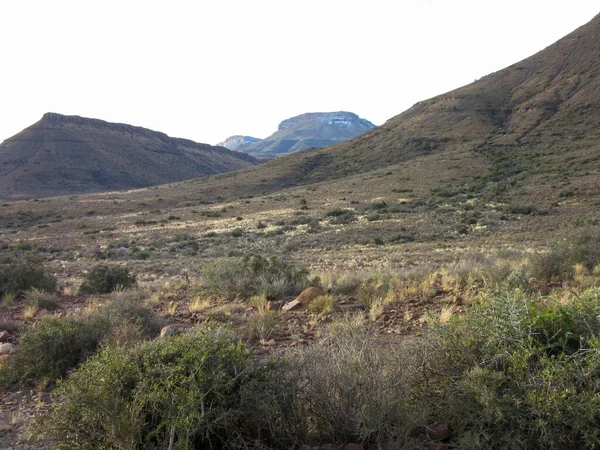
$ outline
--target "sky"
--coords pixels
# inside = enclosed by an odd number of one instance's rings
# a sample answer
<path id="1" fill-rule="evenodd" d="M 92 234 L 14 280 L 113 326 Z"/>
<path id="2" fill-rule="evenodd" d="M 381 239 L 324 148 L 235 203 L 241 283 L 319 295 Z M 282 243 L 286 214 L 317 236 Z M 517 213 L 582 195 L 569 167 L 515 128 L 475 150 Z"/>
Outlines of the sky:
<path id="1" fill-rule="evenodd" d="M 39 120 L 45 112 L 84 116 L 139 126 L 213 145 L 230 136 L 240 134 L 263 138 L 273 133 L 281 120 L 307 112 L 351 111 L 378 125 L 422 100 L 447 92 L 530 56 L 592 19 L 600 10 L 597 0 L 506 0 L 502 1 L 462 0 L 222 0 L 170 1 L 106 0 L 99 2 L 56 0 L 0 1 L 0 142 Z"/>

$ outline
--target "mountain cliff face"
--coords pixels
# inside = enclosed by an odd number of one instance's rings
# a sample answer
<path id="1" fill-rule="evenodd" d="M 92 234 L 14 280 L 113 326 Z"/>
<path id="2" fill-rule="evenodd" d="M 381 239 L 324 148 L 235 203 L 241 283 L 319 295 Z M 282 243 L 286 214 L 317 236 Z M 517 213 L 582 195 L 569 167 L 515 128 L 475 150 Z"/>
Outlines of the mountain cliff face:
<path id="1" fill-rule="evenodd" d="M 252 144 L 252 143 L 260 141 L 260 139 L 255 137 L 238 135 L 235 135 L 228 138 L 224 141 L 217 144 L 217 146 L 224 147 L 231 150 L 236 150 L 239 146 L 247 144 Z"/>
<path id="2" fill-rule="evenodd" d="M 248 153 L 258 158 L 271 158 L 313 147 L 324 147 L 345 141 L 374 128 L 372 123 L 352 113 L 343 112 L 319 113 L 307 113 L 285 120 L 280 123 L 276 132 L 267 138 L 251 143 L 245 143 L 237 146 L 236 150 Z"/>
<path id="3" fill-rule="evenodd" d="M 258 162 L 249 155 L 184 139 L 172 138 L 163 133 L 129 125 L 105 122 L 101 120 L 47 113 L 41 120 L 0 144 L 0 199 L 20 199 L 137 188 L 182 180 L 249 167 Z"/>

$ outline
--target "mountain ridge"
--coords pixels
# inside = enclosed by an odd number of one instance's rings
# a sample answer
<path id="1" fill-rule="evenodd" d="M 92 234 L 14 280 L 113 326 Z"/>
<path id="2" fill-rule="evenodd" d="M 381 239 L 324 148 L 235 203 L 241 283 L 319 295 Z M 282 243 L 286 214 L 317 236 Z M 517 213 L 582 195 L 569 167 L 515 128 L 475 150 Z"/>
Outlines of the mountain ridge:
<path id="1" fill-rule="evenodd" d="M 246 154 L 181 138 L 173 138 L 163 133 L 136 126 L 76 116 L 68 116 L 55 113 L 46 113 L 39 121 L 0 144 L 0 196 L 4 199 L 20 199 L 137 188 L 177 181 L 244 168 L 258 163 L 256 159 Z"/>
<path id="2" fill-rule="evenodd" d="M 277 131 L 265 139 L 242 143 L 236 146 L 236 150 L 245 152 L 259 158 L 272 158 L 314 147 L 324 147 L 348 140 L 373 128 L 373 124 L 353 113 L 344 111 L 336 112 L 318 112 L 306 113 L 286 119 L 279 123 Z"/>

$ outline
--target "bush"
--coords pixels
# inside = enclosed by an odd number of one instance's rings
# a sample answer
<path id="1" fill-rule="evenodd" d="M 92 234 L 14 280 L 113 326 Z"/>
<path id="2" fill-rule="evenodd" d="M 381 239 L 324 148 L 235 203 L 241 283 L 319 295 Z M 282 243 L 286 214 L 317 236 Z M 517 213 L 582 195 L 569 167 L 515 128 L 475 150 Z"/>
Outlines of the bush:
<path id="1" fill-rule="evenodd" d="M 433 420 L 439 416 L 450 422 L 455 432 L 454 446 L 465 449 L 488 448 L 594 448 L 600 438 L 596 423 L 600 420 L 596 382 L 588 374 L 600 371 L 600 345 L 598 315 L 600 311 L 600 291 L 587 292 L 567 305 L 558 299 L 544 304 L 520 295 L 496 295 L 446 326 L 437 328 L 422 343 L 407 350 L 412 357 L 406 361 L 407 367 L 419 368 L 410 389 L 420 398 L 419 407 Z"/>
<path id="2" fill-rule="evenodd" d="M 547 252 L 539 252 L 533 255 L 530 261 L 530 271 L 533 276 L 540 281 L 547 282 L 569 278 L 573 275 L 573 268 L 575 264 L 581 264 L 589 270 L 593 269 L 600 261 L 600 227 L 596 226 L 590 226 L 579 228 L 577 227 L 565 230 L 558 236 L 554 238 Z"/>
<path id="3" fill-rule="evenodd" d="M 52 293 L 48 293 L 42 290 L 35 288 L 31 289 L 24 293 L 25 300 L 25 304 L 36 309 L 40 309 L 53 310 L 58 307 L 57 299 L 56 295 Z"/>
<path id="4" fill-rule="evenodd" d="M 13 262 L 0 263 L 0 295 L 13 294 L 17 296 L 22 296 L 28 290 L 33 289 L 37 289 L 48 292 L 54 292 L 56 289 L 56 279 L 50 274 L 46 270 L 43 266 L 38 264 L 25 262 Z"/>
<path id="5" fill-rule="evenodd" d="M 37 323 L 35 328 L 28 330 L 22 337 L 11 356 L 6 378 L 8 383 L 16 383 L 26 384 L 43 380 L 54 381 L 64 377 L 69 371 L 94 353 L 106 331 L 105 323 L 95 321 L 78 319 L 72 317 L 60 318 L 53 316 L 44 316 L 41 321 Z"/>
<path id="6" fill-rule="evenodd" d="M 280 369 L 283 373 L 283 385 L 290 383 L 293 387 L 288 389 L 297 396 L 293 401 L 286 400 L 302 412 L 299 416 L 282 414 L 287 430 L 295 430 L 296 439 L 302 442 L 335 442 L 339 443 L 356 442 L 373 444 L 373 448 L 413 448 L 408 446 L 394 446 L 395 442 L 401 437 L 409 441 L 408 432 L 416 416 L 411 418 L 406 407 L 406 390 L 402 382 L 403 364 L 391 356 L 389 350 L 382 347 L 365 329 L 361 317 L 332 324 L 327 338 L 321 342 L 288 355 Z M 287 402 L 280 397 L 278 401 L 281 411 L 286 412 L 281 406 Z"/>
<path id="7" fill-rule="evenodd" d="M 312 313 L 317 314 L 322 316 L 326 316 L 332 313 L 334 308 L 335 303 L 335 299 L 330 295 L 323 295 L 314 299 L 309 303 L 308 308 Z"/>
<path id="8" fill-rule="evenodd" d="M 64 377 L 72 369 L 95 353 L 101 342 L 121 345 L 135 343 L 141 340 L 157 336 L 164 323 L 149 309 L 143 306 L 138 298 L 133 297 L 131 292 L 119 293 L 116 299 L 99 306 L 90 315 L 78 317 L 71 316 L 62 318 L 54 316 L 46 316 L 33 328 L 26 330 L 11 356 L 3 380 L 4 384 L 18 383 L 23 384 L 35 383 L 43 380 L 54 381 Z"/>
<path id="9" fill-rule="evenodd" d="M 124 267 L 102 265 L 98 265 L 91 269 L 87 275 L 85 280 L 79 288 L 79 292 L 85 294 L 104 294 L 113 292 L 120 289 L 127 289 L 135 285 L 136 280 L 134 276 L 130 274 L 128 269 Z"/>
<path id="10" fill-rule="evenodd" d="M 247 349 L 228 332 L 220 328 L 201 327 L 185 334 L 142 343 L 132 348 L 107 347 L 86 362 L 66 381 L 57 394 L 61 401 L 56 402 L 48 418 L 40 424 L 42 434 L 54 440 L 60 448 L 79 448 L 86 449 L 109 448 L 148 449 L 166 448 L 183 449 L 208 449 L 240 447 L 237 443 L 256 431 L 256 427 L 245 426 L 241 417 L 249 418 L 250 414 L 242 415 L 241 410 L 244 406 L 243 386 L 252 378 L 252 365 Z"/>
<path id="11" fill-rule="evenodd" d="M 307 270 L 279 261 L 276 257 L 266 258 L 259 255 L 249 255 L 243 258 L 223 258 L 204 266 L 203 275 L 203 285 L 210 293 L 214 293 L 228 299 L 233 299 L 237 297 L 248 298 L 254 295 L 263 295 L 271 299 L 298 292 L 307 284 Z"/>

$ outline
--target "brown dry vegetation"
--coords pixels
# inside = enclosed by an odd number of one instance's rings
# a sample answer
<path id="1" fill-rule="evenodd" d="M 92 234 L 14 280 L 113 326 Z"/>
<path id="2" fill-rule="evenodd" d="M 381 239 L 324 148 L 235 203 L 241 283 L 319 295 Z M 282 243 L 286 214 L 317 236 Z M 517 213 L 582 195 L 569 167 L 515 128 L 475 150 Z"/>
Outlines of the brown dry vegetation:
<path id="1" fill-rule="evenodd" d="M 598 46 L 599 18 L 538 55 L 459 90 L 421 103 L 371 132 L 338 147 L 301 152 L 251 169 L 144 189 L 0 204 L 1 263 L 18 261 L 43 267 L 59 281 L 56 295 L 48 297 L 26 288 L 4 293 L 0 311 L 0 325 L 19 350 L 41 335 L 66 328 L 80 337 L 79 359 L 49 371 L 9 372 L 0 418 L 13 424 L 13 432 L 3 437 L 7 445 L 32 445 L 25 425 L 31 416 L 51 417 L 57 431 L 44 435 L 72 446 L 70 401 L 87 405 L 88 420 L 98 414 L 81 379 L 115 367 L 136 379 L 142 366 L 150 371 L 196 340 L 235 362 L 233 385 L 215 404 L 229 412 L 224 430 L 212 422 L 205 424 L 193 404 L 188 412 L 198 426 L 156 411 L 169 402 L 151 389 L 139 398 L 148 416 L 124 415 L 127 430 L 110 427 L 88 438 L 109 448 L 140 448 L 141 443 L 165 447 L 169 440 L 183 448 L 198 448 L 219 436 L 218 445 L 243 448 L 297 448 L 301 445 L 357 442 L 369 448 L 418 448 L 450 439 L 435 436 L 432 430 L 447 421 L 455 429 L 449 445 L 461 448 L 594 448 L 598 444 L 597 392 L 591 382 L 598 372 L 600 255 L 597 207 L 600 202 L 596 109 L 592 104 Z M 134 290 L 103 295 L 77 293 L 87 274 L 99 264 L 127 268 L 138 282 Z M 326 294 L 298 311 L 278 309 L 306 286 L 320 286 Z M 156 340 L 156 323 L 177 324 L 182 338 Z M 57 378 L 66 378 L 64 397 L 47 398 Z M 249 364 L 250 380 L 238 378 L 237 363 Z M 158 424 L 149 434 L 143 423 Z M 145 351 L 157 360 L 143 360 Z"/>

